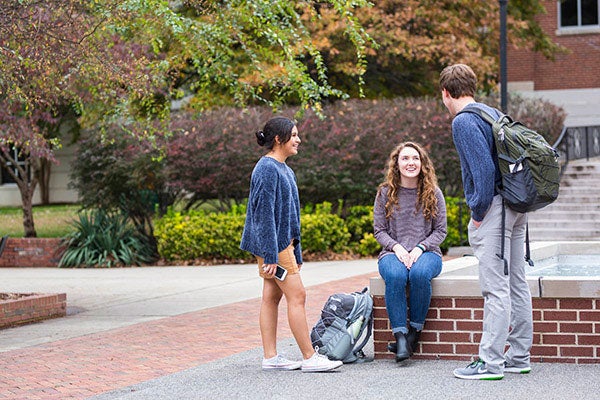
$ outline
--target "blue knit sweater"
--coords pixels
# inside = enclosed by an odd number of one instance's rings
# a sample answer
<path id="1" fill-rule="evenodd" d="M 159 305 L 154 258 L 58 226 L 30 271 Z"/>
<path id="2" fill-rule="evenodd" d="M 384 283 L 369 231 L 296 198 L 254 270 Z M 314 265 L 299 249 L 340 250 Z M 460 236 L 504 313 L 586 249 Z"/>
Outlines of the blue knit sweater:
<path id="1" fill-rule="evenodd" d="M 252 173 L 246 217 L 240 248 L 264 259 L 266 264 L 273 264 L 278 262 L 278 254 L 290 245 L 293 240 L 295 244 L 294 253 L 298 264 L 302 264 L 302 258 L 300 240 L 300 209 L 299 198 L 295 174 L 289 166 L 270 157 L 263 156 L 257 163 Z"/>
<path id="2" fill-rule="evenodd" d="M 452 125 L 453 140 L 460 159 L 463 187 L 466 201 L 471 211 L 472 218 L 477 221 L 482 221 L 492 202 L 493 197 L 497 192 L 496 188 L 501 182 L 501 177 L 497 161 L 497 155 L 491 125 L 474 113 L 459 113 L 453 120 Z M 499 112 L 495 109 L 481 103 L 473 103 L 466 106 L 465 109 L 473 107 L 483 109 L 493 116 L 499 116 Z"/>

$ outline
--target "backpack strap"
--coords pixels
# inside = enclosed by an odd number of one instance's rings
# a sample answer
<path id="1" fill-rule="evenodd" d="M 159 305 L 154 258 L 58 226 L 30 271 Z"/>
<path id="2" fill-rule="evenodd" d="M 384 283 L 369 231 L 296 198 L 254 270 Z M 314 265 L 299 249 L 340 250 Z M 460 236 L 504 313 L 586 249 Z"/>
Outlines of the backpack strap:
<path id="1" fill-rule="evenodd" d="M 353 353 L 355 353 L 355 355 L 359 355 L 359 353 L 362 353 L 363 355 L 362 350 L 367 343 L 371 337 L 373 326 L 373 320 L 372 316 L 369 320 L 367 328 L 367 332 L 360 344 L 354 346 Z"/>
<path id="2" fill-rule="evenodd" d="M 496 118 L 495 118 L 481 108 L 477 106 L 468 106 L 462 109 L 459 113 L 455 114 L 458 115 L 462 113 L 470 113 L 475 114 L 479 116 L 485 121 L 492 125 L 496 122 Z M 501 117 L 505 116 L 502 112 Z"/>
<path id="3" fill-rule="evenodd" d="M 526 247 L 525 260 L 529 265 L 530 266 L 534 266 L 534 262 L 533 261 L 530 257 L 530 253 L 529 234 L 528 223 L 527 221 L 526 228 L 526 238 L 525 243 Z"/>
<path id="4" fill-rule="evenodd" d="M 355 344 L 352 352 L 360 358 L 364 358 L 364 353 L 362 350 L 369 340 L 371 336 L 374 322 L 372 317 L 373 313 L 373 309 L 371 309 L 371 314 L 368 319 L 367 331 L 366 335 L 364 335 L 363 339 L 360 344 Z M 368 287 L 365 287 L 359 294 L 367 294 L 370 296 Z"/>

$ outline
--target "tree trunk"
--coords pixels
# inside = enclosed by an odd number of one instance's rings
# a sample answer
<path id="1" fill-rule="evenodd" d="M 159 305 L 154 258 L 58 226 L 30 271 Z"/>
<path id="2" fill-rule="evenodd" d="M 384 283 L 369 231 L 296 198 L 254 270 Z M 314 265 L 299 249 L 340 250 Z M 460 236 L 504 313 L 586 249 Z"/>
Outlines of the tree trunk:
<path id="1" fill-rule="evenodd" d="M 19 185 L 22 201 L 23 213 L 23 217 L 24 237 L 38 237 L 35 229 L 33 216 L 32 203 L 33 196 L 35 189 L 35 182 L 31 182 L 33 183 L 24 188 Z"/>
<path id="2" fill-rule="evenodd" d="M 45 159 L 41 159 L 40 161 L 39 178 L 38 178 L 40 189 L 40 199 L 42 205 L 46 205 L 50 204 L 50 189 L 49 184 L 52 164 L 49 160 Z"/>
<path id="3" fill-rule="evenodd" d="M 0 161 L 4 164 L 10 162 L 13 167 L 7 170 L 16 183 L 21 195 L 23 211 L 23 217 L 24 237 L 37 237 L 37 235 L 34 224 L 32 205 L 35 191 L 38 181 L 39 168 L 36 168 L 36 159 L 29 155 L 25 156 L 24 165 L 20 159 L 14 157 L 11 153 L 0 148 Z"/>
<path id="4" fill-rule="evenodd" d="M 26 163 L 25 167 L 18 165 L 19 173 L 15 180 L 20 191 L 22 201 L 23 213 L 23 217 L 24 237 L 37 237 L 37 235 L 34 224 L 33 211 L 33 198 L 38 181 L 39 165 L 39 160 L 28 155 L 26 158 Z"/>

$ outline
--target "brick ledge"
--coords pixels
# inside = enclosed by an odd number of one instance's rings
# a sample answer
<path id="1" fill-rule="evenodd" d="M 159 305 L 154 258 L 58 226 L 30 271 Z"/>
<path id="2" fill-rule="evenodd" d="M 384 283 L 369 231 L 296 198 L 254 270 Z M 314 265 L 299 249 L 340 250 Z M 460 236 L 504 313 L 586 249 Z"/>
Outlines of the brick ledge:
<path id="1" fill-rule="evenodd" d="M 39 293 L 34 293 L 16 299 L 4 300 L 0 300 L 0 329 L 36 322 L 47 319 L 62 317 L 66 316 L 66 293 L 51 293 L 47 294 Z"/>

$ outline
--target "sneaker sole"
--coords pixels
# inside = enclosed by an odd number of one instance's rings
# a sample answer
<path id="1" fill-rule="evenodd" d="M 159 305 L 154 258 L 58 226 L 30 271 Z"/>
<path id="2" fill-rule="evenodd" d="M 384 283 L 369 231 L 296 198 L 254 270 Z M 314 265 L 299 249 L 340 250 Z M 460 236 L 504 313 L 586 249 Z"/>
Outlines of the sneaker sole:
<path id="1" fill-rule="evenodd" d="M 301 368 L 302 373 L 303 372 L 309 373 L 316 372 L 324 372 L 333 371 L 333 370 L 338 368 L 342 366 L 341 365 L 337 365 L 337 366 L 326 368 L 313 368 L 315 369 Z"/>
<path id="2" fill-rule="evenodd" d="M 266 366 L 268 367 L 263 366 L 262 369 L 264 371 L 286 371 L 297 370 L 301 368 L 301 366 L 284 366 L 286 367 L 278 366 Z"/>
<path id="3" fill-rule="evenodd" d="M 531 368 L 529 367 L 524 368 L 512 367 L 506 367 L 504 368 L 504 372 L 506 372 L 516 374 L 527 374 L 531 372 Z"/>
<path id="4" fill-rule="evenodd" d="M 504 376 L 505 375 L 496 374 L 492 374 L 466 375 L 462 375 L 458 373 L 454 372 L 454 375 L 456 378 L 468 380 L 502 380 Z"/>

